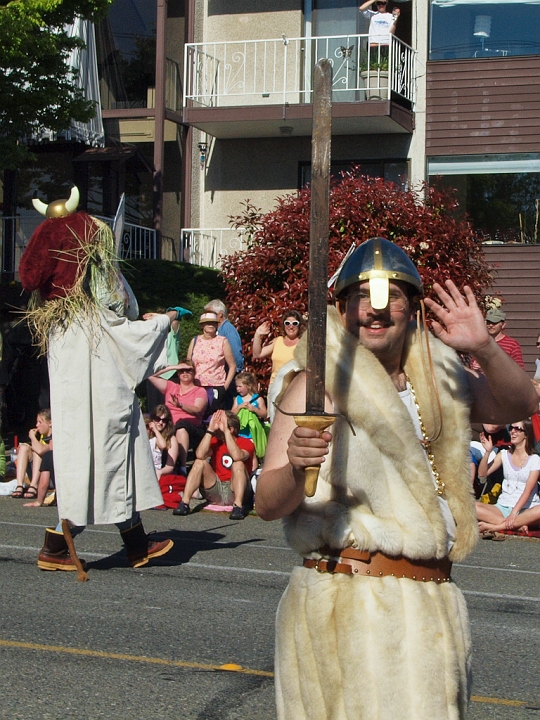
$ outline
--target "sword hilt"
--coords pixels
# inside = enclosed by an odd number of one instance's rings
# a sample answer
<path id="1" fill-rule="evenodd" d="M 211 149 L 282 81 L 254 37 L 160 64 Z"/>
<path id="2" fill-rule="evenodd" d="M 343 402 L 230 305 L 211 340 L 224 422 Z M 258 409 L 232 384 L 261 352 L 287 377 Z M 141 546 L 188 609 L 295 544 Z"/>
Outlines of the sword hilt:
<path id="1" fill-rule="evenodd" d="M 320 432 L 330 427 L 334 422 L 336 416 L 331 414 L 317 415 L 309 415 L 294 415 L 294 419 L 298 427 L 303 427 L 316 430 Z M 320 468 L 320 466 L 310 466 L 305 469 L 305 496 L 310 497 L 315 495 Z"/>

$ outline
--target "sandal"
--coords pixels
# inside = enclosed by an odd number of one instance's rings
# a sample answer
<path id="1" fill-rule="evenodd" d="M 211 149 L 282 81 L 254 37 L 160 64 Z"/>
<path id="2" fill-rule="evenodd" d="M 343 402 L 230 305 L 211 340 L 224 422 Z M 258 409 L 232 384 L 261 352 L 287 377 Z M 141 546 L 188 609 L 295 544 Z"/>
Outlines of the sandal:
<path id="1" fill-rule="evenodd" d="M 33 486 L 29 486 L 26 491 L 23 495 L 23 498 L 32 500 L 37 499 L 38 492 L 37 488 Z"/>
<path id="2" fill-rule="evenodd" d="M 13 498 L 17 499 L 21 499 L 24 497 L 25 489 L 23 485 L 17 485 L 11 496 Z"/>
<path id="3" fill-rule="evenodd" d="M 495 537 L 495 532 L 486 530 L 486 531 L 481 532 L 480 537 L 481 539 L 486 540 L 493 540 Z"/>

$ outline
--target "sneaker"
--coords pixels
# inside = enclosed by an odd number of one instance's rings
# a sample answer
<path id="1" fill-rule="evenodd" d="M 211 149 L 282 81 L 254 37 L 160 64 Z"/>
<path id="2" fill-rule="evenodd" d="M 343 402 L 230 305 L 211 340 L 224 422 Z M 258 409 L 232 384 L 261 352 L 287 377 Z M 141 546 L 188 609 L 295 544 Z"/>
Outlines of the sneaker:
<path id="1" fill-rule="evenodd" d="M 181 501 L 176 509 L 174 509 L 172 514 L 174 515 L 181 516 L 186 516 L 190 514 L 190 509 L 189 505 Z"/>
<path id="2" fill-rule="evenodd" d="M 229 517 L 229 519 L 234 520 L 243 520 L 244 518 L 243 510 L 241 507 L 234 505 L 231 513 Z"/>

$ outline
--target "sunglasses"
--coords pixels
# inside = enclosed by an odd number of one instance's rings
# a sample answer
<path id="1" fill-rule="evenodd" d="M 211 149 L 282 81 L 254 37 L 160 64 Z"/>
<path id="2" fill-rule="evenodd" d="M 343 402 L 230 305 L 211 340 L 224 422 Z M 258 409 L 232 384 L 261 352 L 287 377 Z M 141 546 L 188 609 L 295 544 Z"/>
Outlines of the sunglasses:
<path id="1" fill-rule="evenodd" d="M 180 374 L 190 373 L 188 374 L 190 374 L 194 372 L 193 368 L 181 368 L 176 371 Z"/>
<path id="2" fill-rule="evenodd" d="M 536 344 L 536 346 L 540 346 L 540 341 L 537 341 Z"/>
<path id="3" fill-rule="evenodd" d="M 486 325 L 487 325 L 493 326 L 501 323 L 504 321 L 500 321 L 494 322 L 486 320 Z"/>
<path id="4" fill-rule="evenodd" d="M 158 423 L 165 423 L 167 422 L 167 418 L 163 417 L 155 416 L 156 417 L 152 417 L 152 421 Z"/>
<path id="5" fill-rule="evenodd" d="M 509 432 L 515 431 L 513 432 L 525 432 L 524 428 L 519 427 L 514 425 L 510 425 L 508 428 Z"/>
<path id="6" fill-rule="evenodd" d="M 285 327 L 286 326 L 292 326 L 296 327 L 300 324 L 298 320 L 292 320 L 294 321 L 286 320 L 284 322 Z"/>

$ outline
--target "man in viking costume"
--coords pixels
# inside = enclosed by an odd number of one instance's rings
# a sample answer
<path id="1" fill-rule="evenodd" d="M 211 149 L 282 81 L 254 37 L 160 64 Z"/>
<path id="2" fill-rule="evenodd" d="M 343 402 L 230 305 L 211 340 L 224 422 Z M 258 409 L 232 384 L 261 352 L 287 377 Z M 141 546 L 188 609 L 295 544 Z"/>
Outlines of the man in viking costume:
<path id="1" fill-rule="evenodd" d="M 454 720 L 465 717 L 471 674 L 468 616 L 463 596 L 450 578 L 451 562 L 462 560 L 474 547 L 478 534 L 468 467 L 469 421 L 502 422 L 531 415 L 538 399 L 525 373 L 491 339 L 471 290 L 465 287 L 463 296 L 451 281 L 434 287 L 442 304 L 426 300 L 436 319 L 433 323 L 434 336 L 415 328 L 413 318 L 423 293 L 422 281 L 412 262 L 398 246 L 378 237 L 359 246 L 340 270 L 335 291 L 338 307 L 328 309 L 326 412 L 338 414 L 331 433 L 296 427 L 292 416 L 305 411 L 305 372 L 299 372 L 281 397 L 257 490 L 257 512 L 266 520 L 284 517 L 287 540 L 304 558 L 302 566 L 294 569 L 277 614 L 276 685 L 279 720 Z M 320 465 L 319 483 L 314 497 L 304 497 L 305 468 Z M 472 353 L 486 374 L 481 377 L 464 369 L 455 350 Z M 306 341 L 296 351 L 297 371 L 306 366 Z"/>
<path id="2" fill-rule="evenodd" d="M 155 474 L 147 436 L 135 391 L 136 386 L 167 362 L 164 353 L 166 337 L 172 320 L 177 318 L 177 310 L 136 322 L 138 311 L 136 299 L 118 267 L 113 233 L 107 225 L 83 212 L 75 212 L 79 197 L 75 187 L 69 199 L 46 204 L 38 200 L 33 203 L 47 218 L 34 232 L 22 256 L 19 271 L 22 284 L 33 296 L 27 318 L 36 340 L 48 357 L 52 414 L 55 419 L 55 443 L 54 462 L 60 523 L 56 529 L 48 528 L 37 565 L 44 570 L 76 570 L 78 561 L 68 547 L 73 545 L 66 520 L 74 536 L 88 524 L 115 524 L 120 530 L 131 566 L 138 567 L 169 551 L 173 544 L 171 540 L 157 541 L 145 534 L 138 511 L 158 506 L 163 501 Z"/>

